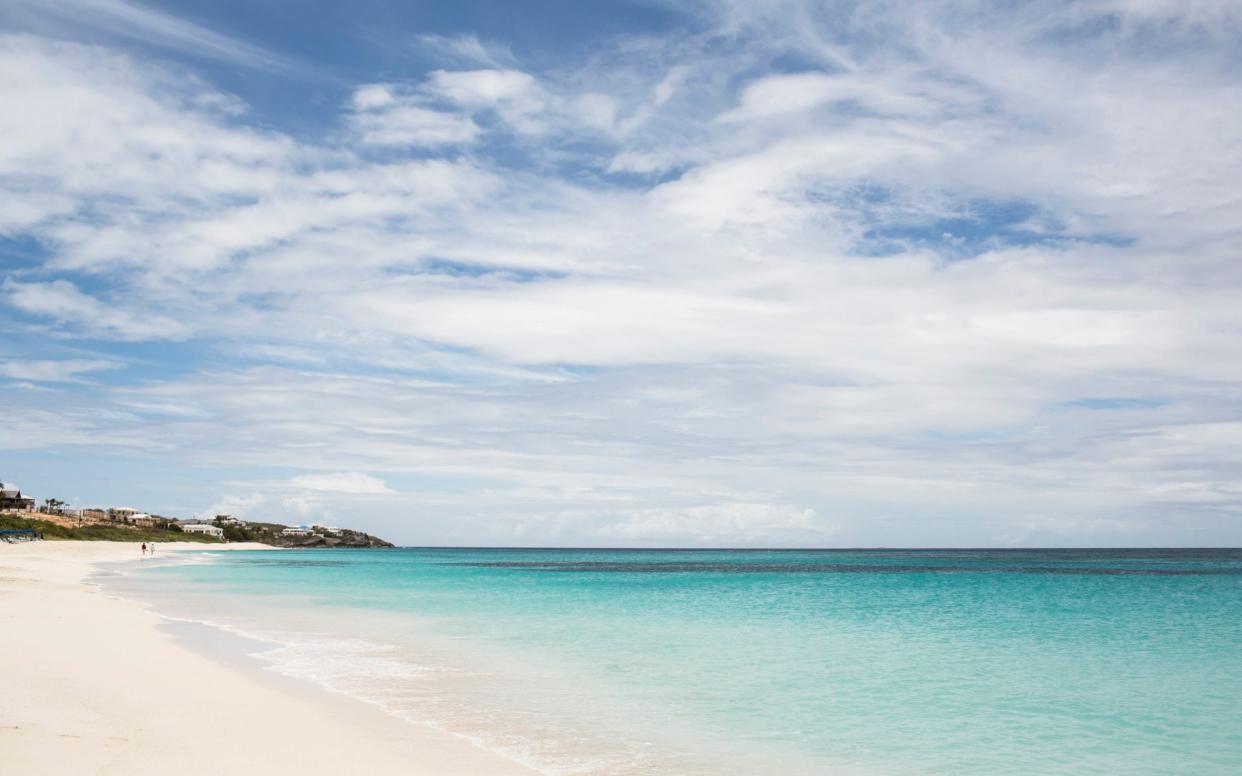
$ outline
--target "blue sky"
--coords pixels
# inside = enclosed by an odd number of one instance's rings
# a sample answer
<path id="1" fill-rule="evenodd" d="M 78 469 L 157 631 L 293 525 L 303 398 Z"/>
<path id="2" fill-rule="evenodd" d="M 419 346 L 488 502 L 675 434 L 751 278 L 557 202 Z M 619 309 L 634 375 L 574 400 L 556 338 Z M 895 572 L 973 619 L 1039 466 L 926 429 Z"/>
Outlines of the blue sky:
<path id="1" fill-rule="evenodd" d="M 0 332 L 0 479 L 81 505 L 128 505 L 179 516 L 224 512 L 290 522 L 331 521 L 418 544 L 889 546 L 1235 545 L 1242 541 L 1239 202 L 1242 197 L 1242 14 L 1235 3 L 1120 0 L 1036 4 L 756 2 L 620 3 L 137 3 L 120 0 L 11 1 L 0 14 Z"/>

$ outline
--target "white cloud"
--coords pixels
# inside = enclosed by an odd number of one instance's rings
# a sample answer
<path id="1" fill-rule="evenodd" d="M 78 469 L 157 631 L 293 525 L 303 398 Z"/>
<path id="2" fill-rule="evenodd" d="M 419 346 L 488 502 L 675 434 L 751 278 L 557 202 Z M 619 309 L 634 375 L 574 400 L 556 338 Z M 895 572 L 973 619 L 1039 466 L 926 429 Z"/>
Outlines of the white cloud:
<path id="1" fill-rule="evenodd" d="M 783 542 L 824 543 L 832 533 L 831 527 L 818 521 L 814 511 L 783 505 L 743 503 L 720 504 L 679 509 L 639 509 L 628 514 L 623 520 L 605 525 L 598 531 L 601 537 L 627 541 L 656 542 L 661 541 L 698 544 L 750 545 L 776 541 Z"/>
<path id="2" fill-rule="evenodd" d="M 467 71 L 434 71 L 416 88 L 394 84 L 367 84 L 354 90 L 348 123 L 355 136 L 362 142 L 370 145 L 428 147 L 462 145 L 475 142 L 483 131 L 472 115 L 482 110 L 494 110 L 510 124 L 525 131 L 533 130 L 538 122 L 534 115 L 546 105 L 533 76 L 516 70 L 484 69 Z M 604 108 L 597 99 L 593 104 L 588 97 L 583 120 L 600 122 Z"/>
<path id="3" fill-rule="evenodd" d="M 260 493 L 241 494 L 237 493 L 221 494 L 219 499 L 207 508 L 198 512 L 195 516 L 201 519 L 210 519 L 217 515 L 230 515 L 241 518 L 262 519 L 261 509 L 267 504 L 268 500 L 266 496 Z"/>
<path id="4" fill-rule="evenodd" d="M 68 331 L 81 331 L 90 336 L 133 341 L 164 339 L 183 339 L 190 335 L 189 327 L 172 318 L 149 309 L 140 300 L 122 299 L 109 304 L 80 291 L 70 281 L 58 280 L 45 283 L 24 283 L 6 280 L 0 287 L 8 304 L 39 318 L 51 318 Z"/>
<path id="5" fill-rule="evenodd" d="M 392 86 L 388 84 L 376 83 L 378 84 L 369 84 L 356 88 L 353 94 L 352 105 L 357 110 L 367 110 L 386 107 L 398 101 Z"/>
<path id="6" fill-rule="evenodd" d="M 338 473 L 300 475 L 289 479 L 289 485 L 296 489 L 325 492 L 348 495 L 369 495 L 386 494 L 392 492 L 382 480 L 361 472 L 344 472 Z"/>
<path id="7" fill-rule="evenodd" d="M 438 61 L 457 60 L 464 64 L 475 65 L 483 65 L 491 68 L 502 69 L 512 64 L 516 60 L 508 46 L 494 41 L 484 41 L 474 34 L 451 36 L 424 34 L 418 37 L 419 46 L 435 56 Z"/>
<path id="8" fill-rule="evenodd" d="M 24 203 L 16 222 L 40 237 L 56 242 L 58 251 L 51 263 L 77 268 L 98 263 L 121 261 L 142 244 L 132 240 L 110 242 L 106 239 L 118 224 L 132 224 L 147 219 L 181 218 L 224 201 L 252 198 L 273 191 L 294 150 L 286 138 L 234 124 L 235 112 L 220 107 L 233 101 L 193 81 L 187 81 L 105 49 L 54 42 L 27 36 L 0 36 L 0 99 L 9 108 L 0 114 L 0 133 L 7 139 L 0 147 L 0 173 L 7 195 Z M 66 118 L 71 105 L 75 119 Z M 179 264 L 177 256 L 164 259 Z M 4 215 L 0 224 L 15 216 Z"/>
<path id="9" fill-rule="evenodd" d="M 742 121 L 781 115 L 787 113 L 803 111 L 816 107 L 834 98 L 841 99 L 840 80 L 819 72 L 766 77 L 747 86 L 742 95 L 742 102 L 737 108 L 724 114 L 720 118 L 725 121 Z"/>
<path id="10" fill-rule="evenodd" d="M 10 360 L 0 361 L 0 375 L 7 378 L 28 380 L 38 382 L 76 382 L 82 380 L 81 375 L 92 372 L 119 368 L 122 364 L 115 361 L 96 359 L 65 359 L 63 360 Z"/>
<path id="11" fill-rule="evenodd" d="M 483 70 L 459 71 L 436 70 L 430 74 L 425 88 L 432 93 L 458 103 L 469 106 L 491 106 L 503 103 L 531 99 L 537 90 L 536 80 L 529 74 L 515 70 L 485 69 Z"/>
<path id="12" fill-rule="evenodd" d="M 288 73 L 307 70 L 307 63 L 296 63 L 261 47 L 220 33 L 140 4 L 118 0 L 64 0 L 54 3 L 39 2 L 35 0 L 10 0 L 0 11 L 0 19 L 11 24 L 39 29 L 85 29 L 113 34 L 146 44 L 155 44 L 180 52 L 190 52 L 197 55 L 262 69 Z"/>
<path id="13" fill-rule="evenodd" d="M 433 146 L 464 144 L 474 141 L 480 132 L 479 126 L 468 116 L 423 107 L 417 104 L 417 100 L 406 96 L 399 96 L 387 85 L 373 84 L 358 88 L 353 97 L 354 111 L 349 118 L 350 127 L 363 143 L 374 145 Z"/>
<path id="14" fill-rule="evenodd" d="M 510 131 L 531 137 L 554 133 L 571 133 L 583 127 L 598 127 L 603 113 L 607 111 L 599 96 L 584 95 L 576 98 L 549 95 L 530 74 L 515 69 L 483 69 L 462 71 L 437 70 L 432 72 L 419 88 L 427 99 L 446 102 L 460 109 L 496 118 Z"/>
<path id="15" fill-rule="evenodd" d="M 933 85 L 926 82 L 893 83 L 893 76 L 879 77 L 856 74 L 833 74 L 808 72 L 767 76 L 750 83 L 742 92 L 741 102 L 737 107 L 722 114 L 719 119 L 726 122 L 741 122 L 783 117 L 807 111 L 829 103 L 851 102 L 865 111 L 894 116 L 910 115 L 927 116 L 936 112 L 940 104 L 934 97 L 937 91 L 945 98 L 956 98 L 957 104 L 970 95 L 962 88 L 951 91 L 943 85 Z"/>
<path id="16" fill-rule="evenodd" d="M 589 93 L 578 96 L 573 103 L 573 109 L 578 115 L 580 122 L 585 126 L 604 131 L 608 131 L 612 129 L 615 123 L 618 108 L 615 101 L 607 95 L 598 93 Z"/>

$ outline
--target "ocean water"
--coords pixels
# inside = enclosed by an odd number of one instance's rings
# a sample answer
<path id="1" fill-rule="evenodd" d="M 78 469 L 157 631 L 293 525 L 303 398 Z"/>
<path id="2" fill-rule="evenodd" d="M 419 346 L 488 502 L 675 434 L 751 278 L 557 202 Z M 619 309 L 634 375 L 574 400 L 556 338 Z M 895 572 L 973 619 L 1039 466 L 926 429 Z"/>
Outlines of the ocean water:
<path id="1" fill-rule="evenodd" d="M 551 774 L 1242 774 L 1242 550 L 911 551 L 699 551 L 400 549 L 204 553 L 104 577 L 105 588 L 150 602 L 167 615 L 204 622 L 262 640 L 254 655 L 265 668 L 379 705 L 404 720 L 446 729 Z"/>

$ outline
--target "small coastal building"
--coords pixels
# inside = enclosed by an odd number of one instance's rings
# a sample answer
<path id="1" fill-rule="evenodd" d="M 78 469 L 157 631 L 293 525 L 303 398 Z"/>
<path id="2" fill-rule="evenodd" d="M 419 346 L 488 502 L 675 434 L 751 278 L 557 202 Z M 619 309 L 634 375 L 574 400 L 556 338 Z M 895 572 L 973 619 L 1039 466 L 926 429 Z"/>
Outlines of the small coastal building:
<path id="1" fill-rule="evenodd" d="M 326 534 L 334 536 L 341 535 L 342 529 L 338 527 L 318 525 L 314 525 L 313 530 L 322 534 Z"/>
<path id="2" fill-rule="evenodd" d="M 286 527 L 281 532 L 281 536 L 309 536 L 313 533 L 310 529 L 303 527 Z"/>
<path id="3" fill-rule="evenodd" d="M 131 515 L 128 519 L 132 524 L 147 527 L 152 526 L 159 522 L 159 519 L 147 513 L 138 512 Z"/>
<path id="4" fill-rule="evenodd" d="M 231 515 L 225 514 L 221 515 L 216 515 L 213 522 L 222 525 L 243 525 L 245 522 Z"/>
<path id="5" fill-rule="evenodd" d="M 33 511 L 35 507 L 35 498 L 24 496 L 16 485 L 0 483 L 0 509 L 5 510 Z"/>
<path id="6" fill-rule="evenodd" d="M 218 538 L 223 538 L 224 531 L 221 527 L 204 523 L 181 524 L 181 529 L 183 533 L 206 534 Z"/>
<path id="7" fill-rule="evenodd" d="M 106 510 L 99 508 L 83 508 L 80 513 L 81 518 L 85 520 L 102 521 L 108 518 L 108 514 Z"/>
<path id="8" fill-rule="evenodd" d="M 124 522 L 130 520 L 134 515 L 143 514 L 140 510 L 128 507 L 115 507 L 108 510 L 108 515 L 110 519 Z"/>

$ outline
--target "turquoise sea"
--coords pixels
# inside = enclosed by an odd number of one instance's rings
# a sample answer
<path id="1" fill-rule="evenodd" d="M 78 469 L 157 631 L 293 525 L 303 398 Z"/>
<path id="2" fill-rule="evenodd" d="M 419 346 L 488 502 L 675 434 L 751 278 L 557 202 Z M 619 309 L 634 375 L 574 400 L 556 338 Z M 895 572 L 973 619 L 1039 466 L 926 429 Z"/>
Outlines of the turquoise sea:
<path id="1" fill-rule="evenodd" d="M 550 774 L 1242 774 L 1242 550 L 607 551 L 603 550 L 398 549 L 201 553 L 103 577 L 105 589 L 150 602 L 171 617 L 206 623 L 260 640 L 250 650 L 263 667 L 371 702 L 402 718 L 455 732 Z"/>

